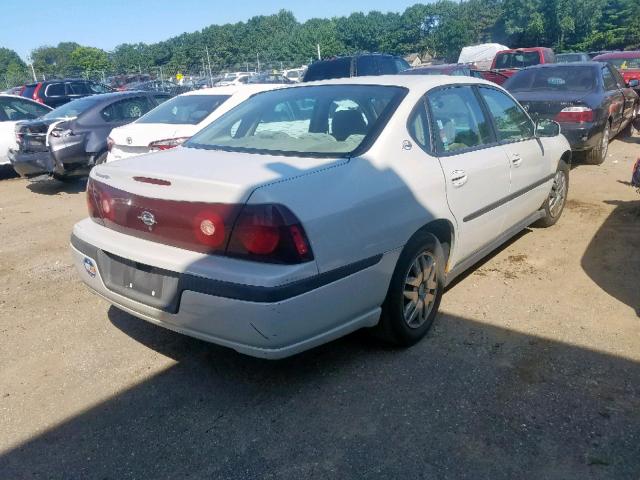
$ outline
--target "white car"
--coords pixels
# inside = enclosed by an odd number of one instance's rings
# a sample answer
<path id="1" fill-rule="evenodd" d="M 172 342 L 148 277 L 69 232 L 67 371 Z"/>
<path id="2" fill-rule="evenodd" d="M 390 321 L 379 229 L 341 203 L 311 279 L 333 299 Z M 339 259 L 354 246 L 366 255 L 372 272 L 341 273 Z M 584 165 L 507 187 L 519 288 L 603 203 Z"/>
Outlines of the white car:
<path id="1" fill-rule="evenodd" d="M 225 74 L 221 80 L 215 83 L 215 87 L 244 85 L 249 82 L 250 77 L 257 75 L 255 72 L 231 72 Z"/>
<path id="2" fill-rule="evenodd" d="M 41 104 L 29 99 L 13 95 L 0 94 L 0 165 L 6 165 L 10 163 L 8 156 L 9 149 L 17 149 L 15 126 L 18 121 L 35 119 L 53 110 L 49 107 Z"/>
<path id="3" fill-rule="evenodd" d="M 214 120 L 256 93 L 278 87 L 269 85 L 243 86 L 212 88 L 192 91 L 173 98 L 161 104 L 134 122 L 112 130 L 109 137 L 108 144 L 109 151 L 107 162 L 117 160 L 155 151 L 170 149 L 179 145 Z"/>
<path id="4" fill-rule="evenodd" d="M 293 82 L 297 83 L 301 82 L 303 78 L 306 71 L 306 67 L 301 67 L 303 68 L 298 68 L 286 70 L 283 71 L 282 76 Z"/>
<path id="5" fill-rule="evenodd" d="M 446 76 L 383 76 L 351 78 L 304 84 L 257 94 L 195 135 L 178 149 L 94 167 L 87 189 L 90 217 L 74 225 L 71 241 L 74 262 L 84 283 L 112 304 L 147 321 L 255 356 L 275 359 L 295 354 L 364 327 L 375 327 L 381 336 L 400 345 L 411 345 L 424 336 L 435 318 L 445 284 L 531 223 L 550 226 L 560 218 L 567 196 L 571 150 L 555 121 L 535 124 L 507 91 L 485 80 Z"/>

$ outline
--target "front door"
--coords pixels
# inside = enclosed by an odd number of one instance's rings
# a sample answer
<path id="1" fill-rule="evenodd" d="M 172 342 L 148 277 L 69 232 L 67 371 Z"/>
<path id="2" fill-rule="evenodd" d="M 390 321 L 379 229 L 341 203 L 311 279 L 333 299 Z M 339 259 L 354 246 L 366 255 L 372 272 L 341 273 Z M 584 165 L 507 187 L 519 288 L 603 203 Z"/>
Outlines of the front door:
<path id="1" fill-rule="evenodd" d="M 458 237 L 455 243 L 455 260 L 463 260 L 498 237 L 504 230 L 505 209 L 501 202 L 508 197 L 510 189 L 509 163 L 497 142 L 489 121 L 472 86 L 456 86 L 433 90 L 427 95 L 436 152 L 445 176 L 448 205 L 458 224 Z"/>
<path id="2" fill-rule="evenodd" d="M 549 192 L 551 179 L 550 174 L 550 161 L 544 157 L 545 153 L 541 142 L 535 136 L 535 127 L 532 121 L 517 102 L 500 90 L 489 87 L 478 87 L 480 94 L 487 107 L 493 121 L 495 132 L 510 166 L 511 184 L 510 197 L 505 215 L 505 228 L 509 228 L 521 222 L 541 207 Z"/>

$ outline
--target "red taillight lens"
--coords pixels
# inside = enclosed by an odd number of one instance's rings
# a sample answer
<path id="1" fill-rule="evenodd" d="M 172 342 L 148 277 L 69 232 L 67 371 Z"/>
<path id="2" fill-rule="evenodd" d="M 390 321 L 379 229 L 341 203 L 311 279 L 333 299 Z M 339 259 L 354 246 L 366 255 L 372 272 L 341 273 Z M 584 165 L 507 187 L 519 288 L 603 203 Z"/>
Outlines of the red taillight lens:
<path id="1" fill-rule="evenodd" d="M 292 212 L 282 205 L 268 204 L 253 205 L 221 204 L 167 200 L 138 196 L 90 179 L 87 185 L 87 202 L 90 217 L 108 228 L 140 238 L 203 253 L 223 254 L 262 262 L 292 264 L 313 260 L 313 255 L 303 228 Z M 166 185 L 155 186 L 164 189 Z"/>
<path id="2" fill-rule="evenodd" d="M 32 95 L 32 99 L 39 103 L 43 104 L 44 103 L 42 99 L 40 98 L 39 97 L 39 93 L 42 87 L 42 83 L 40 81 L 36 86 L 34 90 Z"/>
<path id="3" fill-rule="evenodd" d="M 191 137 L 178 137 L 180 138 L 165 139 L 152 142 L 147 146 L 152 150 L 166 150 L 177 147 L 183 143 Z"/>
<path id="4" fill-rule="evenodd" d="M 594 112 L 590 108 L 582 106 L 574 106 L 570 107 L 567 107 L 557 114 L 554 120 L 558 122 L 579 123 L 592 122 L 594 118 Z"/>
<path id="5" fill-rule="evenodd" d="M 227 255 L 248 258 L 253 260 L 287 264 L 300 263 L 312 260 L 313 256 L 304 230 L 293 213 L 282 205 L 270 204 L 262 204 L 258 205 L 246 205 L 241 212 L 233 230 L 227 249 Z"/>

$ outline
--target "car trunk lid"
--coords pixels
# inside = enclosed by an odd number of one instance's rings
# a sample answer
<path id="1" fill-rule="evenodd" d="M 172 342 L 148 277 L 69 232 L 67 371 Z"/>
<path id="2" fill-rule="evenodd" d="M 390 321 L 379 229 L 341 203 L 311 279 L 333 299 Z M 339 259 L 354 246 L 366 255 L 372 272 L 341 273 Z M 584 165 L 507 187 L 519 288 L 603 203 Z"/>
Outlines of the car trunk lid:
<path id="1" fill-rule="evenodd" d="M 515 97 L 519 102 L 531 116 L 537 119 L 554 119 L 559 112 L 565 108 L 571 106 L 580 105 L 588 93 L 554 92 L 532 91 L 534 92 L 512 92 Z"/>

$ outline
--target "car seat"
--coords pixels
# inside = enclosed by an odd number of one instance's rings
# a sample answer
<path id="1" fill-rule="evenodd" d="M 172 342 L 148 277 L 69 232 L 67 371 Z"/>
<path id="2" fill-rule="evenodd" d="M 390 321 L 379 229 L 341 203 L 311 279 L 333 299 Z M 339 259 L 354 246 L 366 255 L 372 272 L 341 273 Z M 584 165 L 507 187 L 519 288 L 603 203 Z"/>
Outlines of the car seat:
<path id="1" fill-rule="evenodd" d="M 350 136 L 356 134 L 366 135 L 368 129 L 361 112 L 353 109 L 336 111 L 332 119 L 332 134 L 334 138 L 339 141 L 344 141 Z"/>

